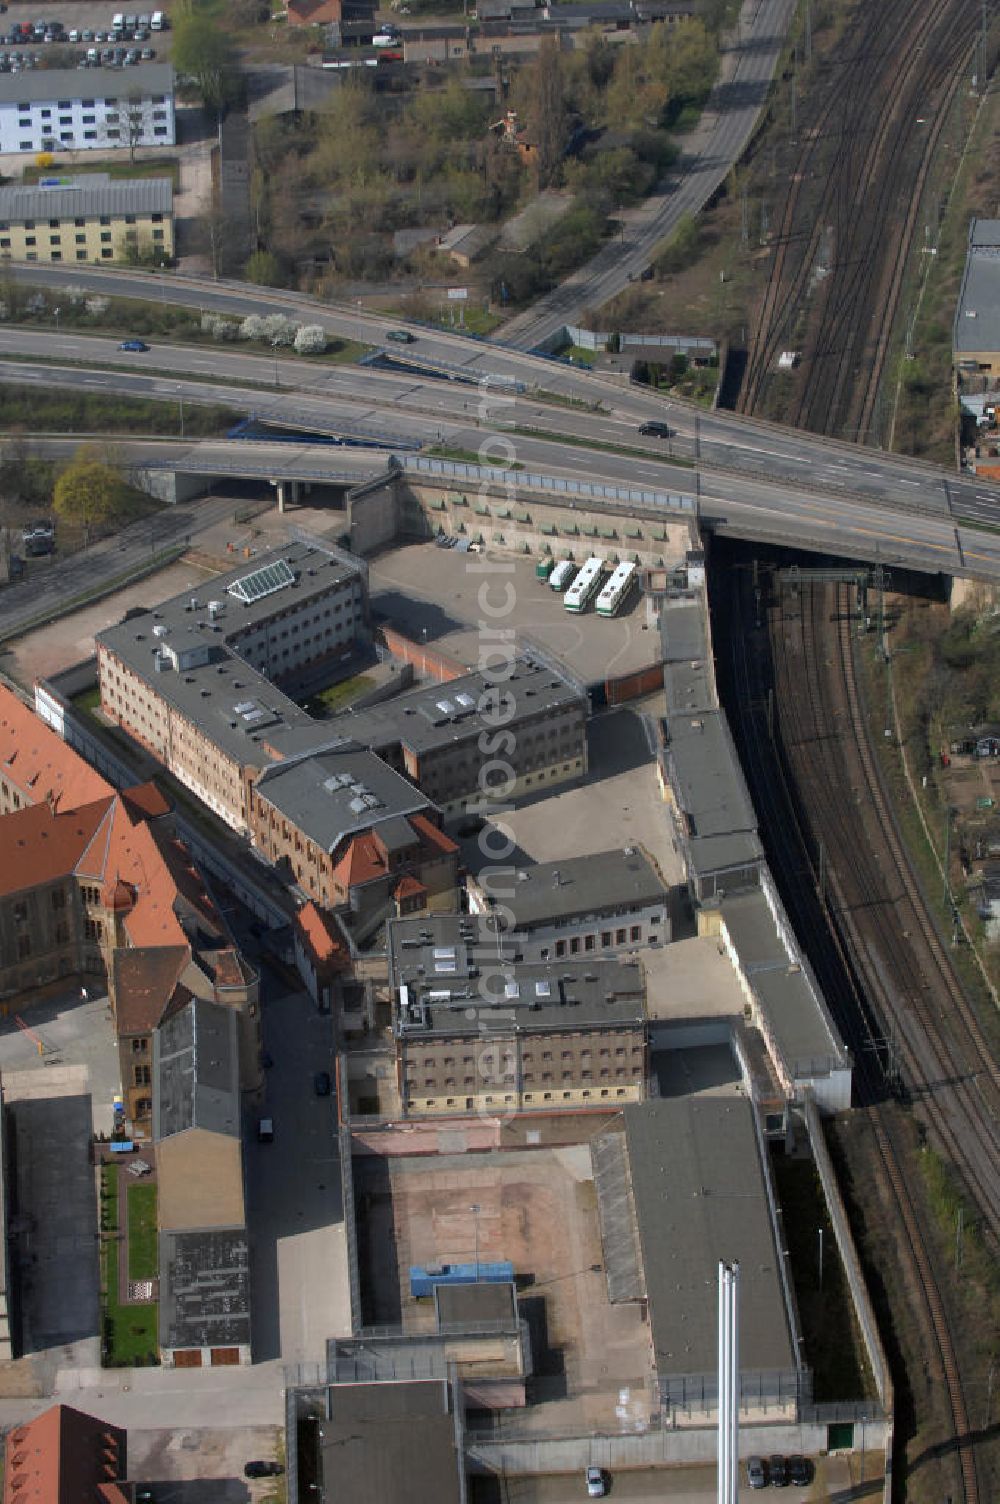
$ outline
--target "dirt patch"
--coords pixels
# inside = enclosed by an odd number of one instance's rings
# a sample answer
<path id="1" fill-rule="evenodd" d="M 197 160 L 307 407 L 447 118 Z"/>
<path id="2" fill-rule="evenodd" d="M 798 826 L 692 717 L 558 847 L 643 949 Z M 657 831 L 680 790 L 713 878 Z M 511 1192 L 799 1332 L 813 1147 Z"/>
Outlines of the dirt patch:
<path id="1" fill-rule="evenodd" d="M 355 1173 L 365 1227 L 362 1254 L 363 1295 L 376 1322 L 396 1317 L 408 1331 L 433 1331 L 433 1306 L 409 1297 L 409 1266 L 479 1261 L 509 1261 L 515 1269 L 521 1312 L 531 1327 L 535 1377 L 532 1383 L 531 1424 L 577 1423 L 620 1429 L 622 1404 L 636 1420 L 648 1417 L 647 1390 L 650 1373 L 648 1339 L 637 1306 L 609 1303 L 588 1143 L 480 1156 L 440 1155 L 431 1160 L 359 1160 Z"/>

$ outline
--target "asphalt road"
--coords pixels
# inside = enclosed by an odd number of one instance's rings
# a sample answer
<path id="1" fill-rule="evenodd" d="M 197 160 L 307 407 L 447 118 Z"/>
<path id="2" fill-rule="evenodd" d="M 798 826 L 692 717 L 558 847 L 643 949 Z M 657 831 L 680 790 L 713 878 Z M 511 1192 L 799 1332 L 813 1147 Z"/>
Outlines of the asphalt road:
<path id="1" fill-rule="evenodd" d="M 698 461 L 703 470 L 754 475 L 774 485 L 805 484 L 833 496 L 848 492 L 899 509 L 996 524 L 1000 521 L 1000 489 L 972 476 L 951 475 L 933 465 L 800 432 L 726 412 L 708 412 L 556 362 L 529 355 L 513 356 L 445 331 L 424 331 L 402 357 L 445 363 L 460 379 L 442 381 L 414 371 L 384 371 L 271 357 L 228 348 L 159 344 L 142 356 L 119 351 L 113 339 L 0 328 L 0 355 L 59 357 L 120 367 L 135 374 L 134 394 L 177 398 L 180 382 L 202 375 L 255 384 L 258 393 L 234 387 L 201 398 L 264 412 L 318 416 L 328 426 L 332 418 L 378 430 L 377 438 L 396 435 L 435 443 L 444 418 L 479 419 L 479 426 L 503 430 L 526 429 L 642 449 L 652 464 L 662 463 L 665 450 Z M 285 311 L 326 324 L 333 333 L 370 343 L 384 336 L 384 322 L 264 289 L 218 290 L 214 284 L 158 278 L 148 274 L 99 270 L 69 274 L 56 267 L 18 268 L 34 281 L 85 281 L 108 291 L 137 291 L 144 296 L 169 295 L 170 301 L 226 307 L 232 313 L 269 310 L 277 297 L 285 300 Z M 475 385 L 486 374 L 513 376 L 529 388 L 521 397 Z M 637 426 L 650 419 L 666 420 L 674 433 L 670 441 L 640 437 Z M 538 401 L 547 392 L 600 411 Z M 5 374 L 21 381 L 24 371 L 19 360 Z M 303 393 L 303 401 L 279 397 L 285 388 Z M 58 382 L 56 369 L 35 380 Z M 67 379 L 78 386 L 81 376 L 73 370 Z M 151 370 L 160 385 L 147 384 Z"/>
<path id="2" fill-rule="evenodd" d="M 707 414 L 675 446 L 699 451 L 699 473 L 671 463 L 662 440 L 641 439 L 636 430 L 632 388 L 609 386 L 609 411 L 597 413 L 541 402 L 531 395 L 489 402 L 485 410 L 490 431 L 508 429 L 518 464 L 526 470 L 671 493 L 696 494 L 700 515 L 735 535 L 824 548 L 859 557 L 995 578 L 1000 574 L 1000 540 L 976 523 L 1000 520 L 1000 493 L 972 479 L 952 481 L 932 468 L 867 450 L 820 444 L 768 425 L 734 424 L 727 415 Z M 485 436 L 476 388 L 409 375 L 295 361 L 279 362 L 279 387 L 275 389 L 273 358 L 227 349 L 163 346 L 142 354 L 120 352 L 111 340 L 4 329 L 0 346 L 25 355 L 42 351 L 113 368 L 106 370 L 0 361 L 0 379 L 176 400 L 223 403 L 288 422 L 310 423 L 404 449 L 429 441 L 476 454 Z M 133 463 L 155 463 L 250 477 L 362 477 L 381 471 L 386 455 L 373 449 L 238 445 L 212 441 L 186 446 L 181 456 L 169 440 L 123 446 Z M 159 525 L 178 536 L 204 521 L 202 505 L 171 511 Z M 625 454 L 580 446 L 580 439 L 642 451 Z M 115 540 L 137 556 L 149 534 Z M 962 513 L 974 517 L 973 525 L 955 525 Z M 687 408 L 675 408 L 678 419 L 691 420 Z M 255 391 L 232 383 L 255 381 Z"/>
<path id="3" fill-rule="evenodd" d="M 544 346 L 564 325 L 577 323 L 586 309 L 599 307 L 618 293 L 647 266 L 657 247 L 673 233 L 683 215 L 698 215 L 740 155 L 763 107 L 794 8 L 794 0 L 746 0 L 741 13 L 741 32 L 734 69 L 725 68 L 708 102 L 699 126 L 684 143 L 683 153 L 666 186 L 627 216 L 623 242 L 606 242 L 596 257 L 502 328 L 502 343 L 526 350 Z"/>

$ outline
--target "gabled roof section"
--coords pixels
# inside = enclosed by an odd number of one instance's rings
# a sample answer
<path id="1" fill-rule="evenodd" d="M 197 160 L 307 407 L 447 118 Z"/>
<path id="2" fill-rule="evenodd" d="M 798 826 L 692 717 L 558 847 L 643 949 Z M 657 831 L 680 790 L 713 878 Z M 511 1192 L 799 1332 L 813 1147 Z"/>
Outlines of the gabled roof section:
<path id="1" fill-rule="evenodd" d="M 18 789 L 24 802 L 35 804 L 51 798 L 57 810 L 78 807 L 109 796 L 114 792 L 110 784 L 37 716 L 8 688 L 0 685 L 0 775 Z"/>
<path id="2" fill-rule="evenodd" d="M 240 1103 L 236 1013 L 222 1005 L 194 997 L 184 1008 L 166 1020 L 154 1035 L 154 1066 L 155 1078 L 153 1135 L 157 1141 L 194 1128 L 238 1138 L 240 1133 Z"/>
<path id="3" fill-rule="evenodd" d="M 332 920 L 310 900 L 296 914 L 295 923 L 305 948 L 317 966 L 347 968 L 350 963 L 349 953 Z"/>
<path id="4" fill-rule="evenodd" d="M 55 813 L 46 801 L 11 813 L 0 819 L 0 896 L 8 896 L 72 875 L 106 819 L 111 800 L 102 799 L 78 809 Z"/>
<path id="5" fill-rule="evenodd" d="M 107 1504 L 117 1496 L 107 1492 L 127 1471 L 127 1432 L 68 1405 L 58 1404 L 7 1434 L 3 1494 L 4 1504 Z M 129 1497 L 119 1491 L 118 1499 Z"/>
<path id="6" fill-rule="evenodd" d="M 149 1033 L 160 1024 L 176 997 L 181 973 L 188 962 L 190 952 L 186 946 L 120 948 L 115 951 L 113 961 L 117 1023 L 118 1033 L 124 1035 Z M 185 1002 L 190 1000 L 192 994 L 185 988 L 181 987 Z"/>

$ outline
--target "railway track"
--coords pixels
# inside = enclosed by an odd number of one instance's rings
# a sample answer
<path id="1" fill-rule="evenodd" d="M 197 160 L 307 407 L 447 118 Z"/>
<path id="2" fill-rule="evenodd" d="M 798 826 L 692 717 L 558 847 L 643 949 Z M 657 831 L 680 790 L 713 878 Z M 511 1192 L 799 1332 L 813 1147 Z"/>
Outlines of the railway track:
<path id="1" fill-rule="evenodd" d="M 953 1496 L 974 1504 L 987 1497 L 980 1490 L 964 1387 L 944 1300 L 915 1201 L 908 1188 L 896 1108 L 886 1098 L 894 1067 L 883 1043 L 888 1032 L 896 1034 L 905 1083 L 933 1138 L 959 1171 L 982 1212 L 984 1232 L 993 1240 L 1000 1236 L 1000 1082 L 987 1044 L 952 972 L 948 956 L 924 911 L 868 746 L 855 666 L 846 600 L 812 592 L 783 612 L 767 599 L 768 581 L 757 585 L 752 623 L 744 587 L 743 616 L 721 640 L 730 643 L 729 683 L 735 730 L 776 879 L 856 1063 L 856 1083 L 862 1110 L 870 1122 L 887 1204 L 893 1207 L 910 1286 L 919 1293 L 923 1326 L 947 1395 L 948 1425 L 958 1467 Z M 833 613 L 839 628 L 830 651 L 829 616 Z M 948 1028 L 939 1015 L 945 1000 Z"/>
<path id="2" fill-rule="evenodd" d="M 768 281 L 749 354 L 738 406 L 745 413 L 761 409 L 781 346 L 788 341 L 815 281 L 816 307 L 803 345 L 803 378 L 796 382 L 784 420 L 820 432 L 868 436 L 927 176 L 975 29 L 975 0 L 934 5 L 925 0 L 918 5 L 869 6 L 851 55 L 828 88 L 815 116 L 803 123 L 802 144 L 791 172 Z M 803 187 L 817 174 L 826 175 L 818 206 L 803 202 Z M 821 286 L 816 279 L 825 240 L 832 265 Z M 836 138 L 832 161 L 825 162 L 823 146 Z M 914 129 L 926 132 L 914 151 Z"/>

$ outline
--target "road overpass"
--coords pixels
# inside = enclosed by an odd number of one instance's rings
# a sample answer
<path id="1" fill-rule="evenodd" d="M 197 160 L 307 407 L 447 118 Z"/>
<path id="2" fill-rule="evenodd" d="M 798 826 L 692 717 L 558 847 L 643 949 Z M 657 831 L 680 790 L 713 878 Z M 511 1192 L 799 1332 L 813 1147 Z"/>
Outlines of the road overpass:
<path id="1" fill-rule="evenodd" d="M 415 373 L 268 356 L 229 347 L 159 344 L 145 355 L 118 351 L 117 342 L 96 336 L 0 328 L 0 379 L 184 402 L 220 402 L 282 422 L 371 436 L 384 445 L 435 444 L 475 454 L 492 441 L 487 457 L 498 458 L 512 445 L 517 463 L 535 470 L 669 492 L 695 489 L 704 519 L 729 530 L 868 559 L 892 555 L 923 567 L 995 577 L 991 529 L 1000 524 L 1000 488 L 906 458 L 804 434 L 726 412 L 705 412 L 637 387 L 526 354 L 499 351 L 446 331 L 420 334 L 429 356 L 468 372 L 468 382 L 435 379 Z M 30 267 L 16 272 L 56 287 L 72 281 L 108 292 L 163 296 L 190 306 L 214 300 L 231 313 L 268 311 L 282 297 L 299 317 L 323 322 L 336 335 L 368 342 L 384 333 L 383 321 L 270 290 L 117 271 Z M 666 417 L 674 434 L 668 443 L 638 435 L 639 423 Z M 528 389 L 518 396 L 483 381 L 507 375 Z M 336 471 L 346 451 L 299 461 Z M 260 453 L 240 459 L 240 473 L 260 475 L 264 460 Z M 291 477 L 292 456 L 286 453 L 280 468 Z M 372 456 L 367 463 L 380 469 L 385 456 Z"/>
<path id="2" fill-rule="evenodd" d="M 722 73 L 695 131 L 682 139 L 682 155 L 665 185 L 625 216 L 623 240 L 606 243 L 595 257 L 530 307 L 504 325 L 499 337 L 503 343 L 523 350 L 544 348 L 566 324 L 578 324 L 587 310 L 599 308 L 638 276 L 685 215 L 697 216 L 742 154 L 763 108 L 795 7 L 795 0 L 747 0 L 742 7 L 738 43 L 724 59 Z"/>

